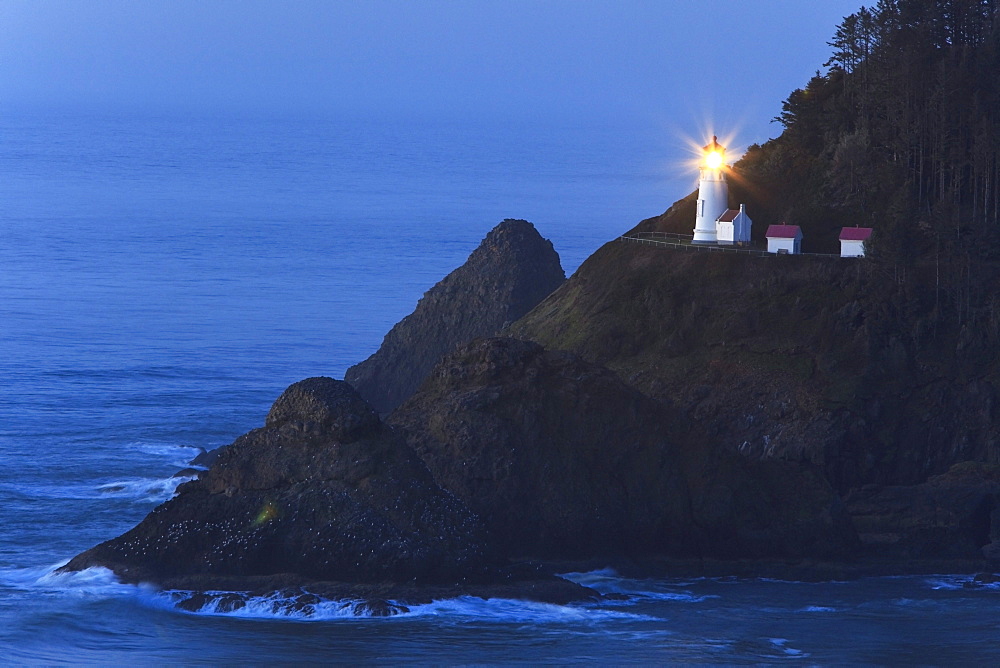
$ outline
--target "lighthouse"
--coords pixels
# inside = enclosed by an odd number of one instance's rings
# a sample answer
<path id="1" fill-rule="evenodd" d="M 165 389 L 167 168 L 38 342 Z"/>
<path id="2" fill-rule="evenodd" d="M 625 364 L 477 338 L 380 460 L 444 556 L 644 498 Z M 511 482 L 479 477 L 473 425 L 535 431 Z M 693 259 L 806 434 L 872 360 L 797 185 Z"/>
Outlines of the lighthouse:
<path id="1" fill-rule="evenodd" d="M 728 208 L 728 185 L 724 174 L 725 162 L 725 147 L 719 144 L 715 135 L 711 143 L 703 147 L 703 158 L 701 163 L 695 228 L 692 242 L 698 244 L 717 243 L 716 221 Z"/>

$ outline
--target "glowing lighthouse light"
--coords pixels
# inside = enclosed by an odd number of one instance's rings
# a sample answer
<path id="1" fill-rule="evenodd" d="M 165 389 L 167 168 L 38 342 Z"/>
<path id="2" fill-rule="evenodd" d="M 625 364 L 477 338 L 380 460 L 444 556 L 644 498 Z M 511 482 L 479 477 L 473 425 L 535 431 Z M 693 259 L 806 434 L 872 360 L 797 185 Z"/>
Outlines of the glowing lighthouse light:
<path id="1" fill-rule="evenodd" d="M 728 208 L 728 186 L 724 172 L 725 164 L 725 147 L 719 144 L 715 135 L 711 143 L 703 148 L 704 156 L 700 171 L 700 175 L 695 227 L 692 243 L 717 243 L 716 221 Z"/>
<path id="2" fill-rule="evenodd" d="M 707 153 L 705 157 L 705 166 L 710 169 L 717 170 L 721 168 L 724 163 L 724 156 L 722 152 L 713 150 Z"/>

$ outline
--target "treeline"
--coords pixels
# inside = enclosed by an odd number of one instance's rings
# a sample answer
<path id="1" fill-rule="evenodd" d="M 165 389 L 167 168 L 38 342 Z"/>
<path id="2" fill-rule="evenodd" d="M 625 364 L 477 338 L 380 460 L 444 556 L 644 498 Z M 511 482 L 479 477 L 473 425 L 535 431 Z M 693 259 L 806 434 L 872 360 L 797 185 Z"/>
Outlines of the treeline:
<path id="1" fill-rule="evenodd" d="M 781 218 L 801 225 L 824 250 L 834 250 L 837 230 L 844 225 L 874 226 L 873 255 L 886 262 L 905 265 L 932 254 L 960 255 L 992 256 L 1000 246 L 1000 0 L 881 0 L 873 8 L 863 8 L 843 20 L 830 43 L 834 50 L 823 73 L 817 73 L 804 88 L 793 92 L 783 104 L 783 111 L 776 120 L 786 128 L 780 137 L 762 146 L 753 146 L 736 169 L 751 197 L 763 210 L 766 223 Z"/>

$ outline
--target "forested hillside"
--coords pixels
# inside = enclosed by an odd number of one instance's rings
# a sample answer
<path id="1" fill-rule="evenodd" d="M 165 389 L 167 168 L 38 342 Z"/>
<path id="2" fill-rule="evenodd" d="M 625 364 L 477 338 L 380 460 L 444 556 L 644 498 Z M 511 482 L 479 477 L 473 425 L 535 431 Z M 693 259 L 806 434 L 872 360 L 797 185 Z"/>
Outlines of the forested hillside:
<path id="1" fill-rule="evenodd" d="M 845 224 L 875 227 L 874 250 L 885 260 L 905 264 L 930 253 L 994 255 L 1000 220 L 1000 17 L 995 0 L 883 0 L 848 17 L 836 29 L 826 73 L 817 73 L 804 88 L 794 91 L 783 104 L 783 112 L 776 120 L 786 128 L 780 137 L 761 146 L 752 146 L 734 172 L 758 198 L 764 223 L 779 217 L 803 226 L 824 250 L 832 250 L 837 228 Z"/>

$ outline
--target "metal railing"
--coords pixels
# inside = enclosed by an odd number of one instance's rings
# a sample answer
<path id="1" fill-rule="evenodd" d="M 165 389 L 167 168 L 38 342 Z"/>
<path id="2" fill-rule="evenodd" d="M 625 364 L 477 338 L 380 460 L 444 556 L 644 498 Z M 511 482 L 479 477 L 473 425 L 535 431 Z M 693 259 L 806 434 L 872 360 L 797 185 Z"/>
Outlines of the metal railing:
<path id="1" fill-rule="evenodd" d="M 621 235 L 620 240 L 628 242 L 648 245 L 706 252 L 717 252 L 740 253 L 760 257 L 774 257 L 780 254 L 770 252 L 759 246 L 754 247 L 731 245 L 703 244 L 696 244 L 692 242 L 693 236 L 672 233 L 656 232 L 644 232 L 630 235 Z M 840 258 L 840 254 L 808 253 L 798 253 L 794 255 L 802 255 L 815 257 Z"/>

